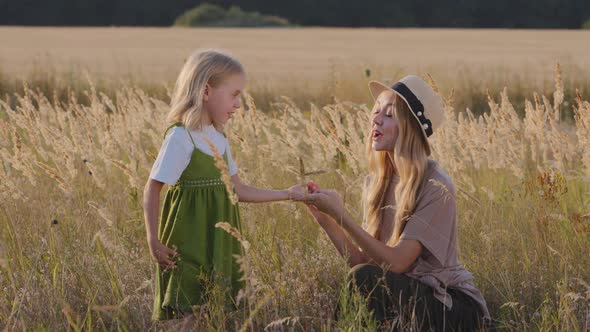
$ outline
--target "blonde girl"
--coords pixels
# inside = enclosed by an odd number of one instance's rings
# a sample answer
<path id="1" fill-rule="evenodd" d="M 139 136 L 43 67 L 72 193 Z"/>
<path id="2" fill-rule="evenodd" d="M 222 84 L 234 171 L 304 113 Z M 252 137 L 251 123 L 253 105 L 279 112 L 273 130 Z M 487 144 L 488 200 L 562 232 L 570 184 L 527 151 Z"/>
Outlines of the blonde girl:
<path id="1" fill-rule="evenodd" d="M 157 263 L 153 315 L 154 320 L 177 318 L 191 312 L 193 306 L 205 303 L 206 285 L 213 283 L 223 286 L 231 303 L 242 286 L 240 271 L 233 255 L 241 254 L 241 247 L 237 240 L 222 229 L 214 227 L 217 222 L 224 221 L 241 231 L 239 207 L 231 201 L 220 171 L 215 164 L 214 149 L 221 155 L 226 163 L 239 202 L 264 202 L 284 200 L 300 195 L 295 189 L 270 190 L 253 187 L 242 183 L 227 140 L 222 131 L 226 123 L 240 106 L 241 94 L 246 84 L 246 76 L 243 66 L 233 57 L 218 50 L 203 50 L 190 55 L 180 73 L 174 88 L 167 120 L 170 124 L 144 189 L 144 211 L 147 239 L 152 258 Z M 158 222 L 159 194 L 166 183 L 168 187 Z"/>

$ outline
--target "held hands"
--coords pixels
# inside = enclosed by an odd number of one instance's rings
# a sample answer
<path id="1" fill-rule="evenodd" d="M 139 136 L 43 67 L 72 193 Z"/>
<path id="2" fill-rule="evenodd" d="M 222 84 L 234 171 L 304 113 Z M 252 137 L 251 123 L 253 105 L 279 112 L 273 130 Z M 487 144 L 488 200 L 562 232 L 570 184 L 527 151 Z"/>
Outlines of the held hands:
<path id="1" fill-rule="evenodd" d="M 307 185 L 307 192 L 301 200 L 306 204 L 310 212 L 316 220 L 320 221 L 324 213 L 335 219 L 340 219 L 343 215 L 345 210 L 343 200 L 337 192 L 333 190 L 322 190 L 317 184 L 311 181 Z"/>
<path id="2" fill-rule="evenodd" d="M 325 219 L 326 215 L 325 214 L 318 210 L 316 206 L 309 204 L 306 203 L 306 206 L 316 221 L 321 222 L 324 217 Z M 315 182 L 311 181 L 307 183 L 307 190 L 308 194 L 313 194 L 318 192 L 320 188 L 319 187 Z"/>
<path id="3" fill-rule="evenodd" d="M 286 190 L 288 191 L 287 192 L 288 198 L 290 200 L 296 201 L 300 201 L 304 200 L 306 194 L 301 185 L 295 185 Z"/>
<path id="4" fill-rule="evenodd" d="M 341 219 L 344 215 L 345 210 L 343 201 L 339 194 L 334 190 L 324 190 L 320 189 L 315 193 L 309 194 L 306 200 L 306 204 L 310 204 L 315 206 L 318 210 L 328 215 L 337 220 Z"/>
<path id="5" fill-rule="evenodd" d="M 151 255 L 153 261 L 157 263 L 162 267 L 166 269 L 166 270 L 171 269 L 176 267 L 176 263 L 174 260 L 178 255 L 175 249 L 169 248 L 156 239 L 148 241 L 149 246 Z"/>

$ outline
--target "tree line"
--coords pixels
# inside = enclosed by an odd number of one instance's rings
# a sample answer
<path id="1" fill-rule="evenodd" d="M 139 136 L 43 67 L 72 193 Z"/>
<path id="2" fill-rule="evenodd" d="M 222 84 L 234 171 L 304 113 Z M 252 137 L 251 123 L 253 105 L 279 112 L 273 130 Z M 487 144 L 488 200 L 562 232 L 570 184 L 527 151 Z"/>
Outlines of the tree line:
<path id="1" fill-rule="evenodd" d="M 552 28 L 579 29 L 590 17 L 590 0 L 584 0 L 404 0 L 288 0 L 242 0 L 238 1 L 222 0 L 81 0 L 0 0 L 0 25 L 94 26 L 171 26 L 178 17 L 186 11 L 206 2 L 228 8 L 233 5 L 238 5 L 241 9 L 284 18 L 292 24 L 306 26 L 372 27 L 454 27 L 477 28 Z"/>

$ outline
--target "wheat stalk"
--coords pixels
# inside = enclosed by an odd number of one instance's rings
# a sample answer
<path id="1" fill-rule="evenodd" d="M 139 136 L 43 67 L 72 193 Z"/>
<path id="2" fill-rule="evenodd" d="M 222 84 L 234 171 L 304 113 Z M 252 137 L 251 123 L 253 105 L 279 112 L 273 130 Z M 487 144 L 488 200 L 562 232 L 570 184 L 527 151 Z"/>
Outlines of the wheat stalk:
<path id="1" fill-rule="evenodd" d="M 225 231 L 232 236 L 237 239 L 244 248 L 246 251 L 250 249 L 251 246 L 249 242 L 246 240 L 244 238 L 238 229 L 237 229 L 230 224 L 226 222 L 217 222 L 215 225 L 216 228 L 219 228 Z"/>
<path id="2" fill-rule="evenodd" d="M 203 137 L 206 142 L 212 151 L 215 162 L 215 166 L 217 167 L 221 174 L 221 178 L 226 188 L 230 200 L 234 205 L 238 203 L 238 198 L 234 191 L 233 183 L 230 176 L 227 164 L 213 143 L 207 138 Z"/>

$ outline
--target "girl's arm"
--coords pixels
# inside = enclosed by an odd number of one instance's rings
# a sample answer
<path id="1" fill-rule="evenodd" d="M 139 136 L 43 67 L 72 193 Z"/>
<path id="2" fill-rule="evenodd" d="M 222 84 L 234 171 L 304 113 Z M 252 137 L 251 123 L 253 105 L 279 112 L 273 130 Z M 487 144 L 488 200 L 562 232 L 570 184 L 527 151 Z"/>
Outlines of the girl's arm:
<path id="1" fill-rule="evenodd" d="M 238 175 L 236 174 L 231 177 L 237 195 L 240 202 L 265 202 L 287 200 L 296 198 L 303 195 L 299 189 L 298 191 L 299 186 L 294 186 L 285 190 L 278 190 L 264 189 L 251 186 L 242 183 Z"/>
<path id="2" fill-rule="evenodd" d="M 175 262 L 168 257 L 178 255 L 176 251 L 162 244 L 158 239 L 158 220 L 159 206 L 160 192 L 164 184 L 163 183 L 153 179 L 149 179 L 144 188 L 144 198 L 143 202 L 145 223 L 148 243 L 151 255 L 153 260 L 161 265 L 169 268 L 174 266 Z"/>
<path id="3" fill-rule="evenodd" d="M 306 205 L 308 209 L 314 218 L 326 233 L 341 256 L 346 259 L 349 266 L 353 267 L 359 264 L 371 262 L 370 260 L 364 252 L 360 251 L 358 247 L 352 242 L 343 230 L 332 217 L 319 211 L 314 205 Z"/>

